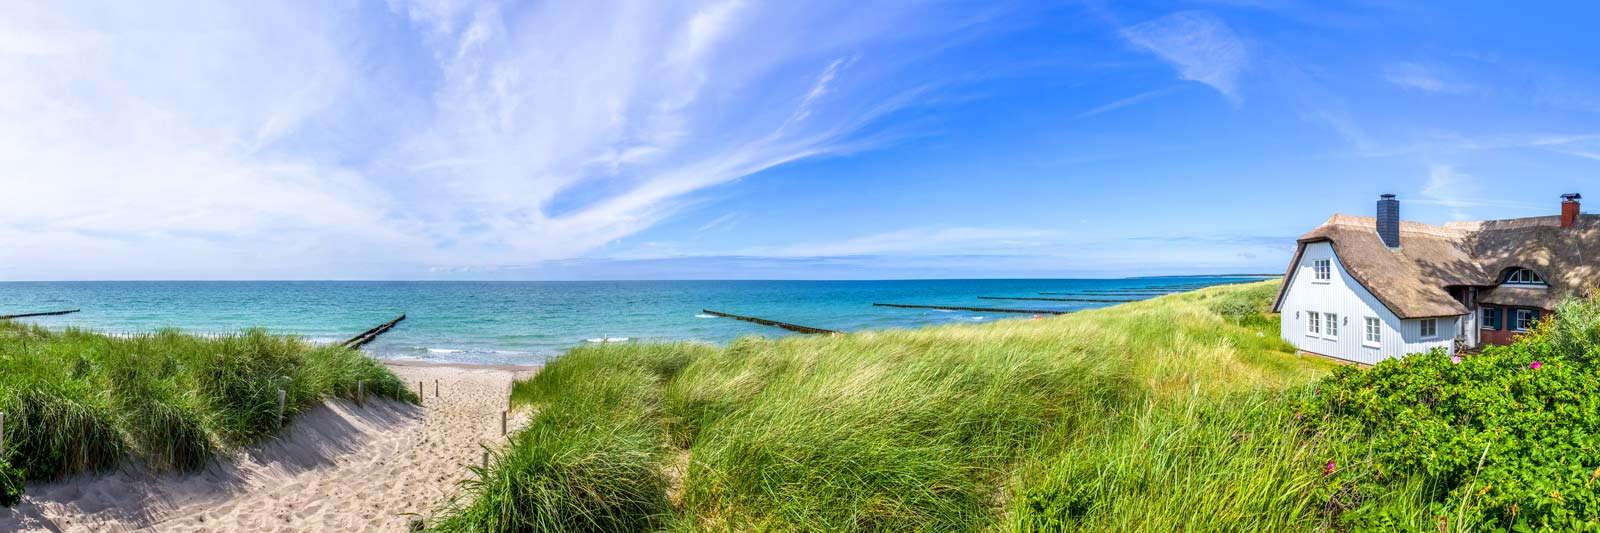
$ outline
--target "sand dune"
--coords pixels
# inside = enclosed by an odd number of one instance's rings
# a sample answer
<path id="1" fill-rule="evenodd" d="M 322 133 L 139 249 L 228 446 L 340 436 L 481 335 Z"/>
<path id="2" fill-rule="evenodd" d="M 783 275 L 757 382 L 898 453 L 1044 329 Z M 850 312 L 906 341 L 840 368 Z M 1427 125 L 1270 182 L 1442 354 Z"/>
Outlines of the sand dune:
<path id="1" fill-rule="evenodd" d="M 233 457 L 214 461 L 202 473 L 156 475 L 135 469 L 28 486 L 24 501 L 9 511 L 0 509 L 0 531 L 405 531 L 415 517 L 424 516 L 455 492 L 457 484 L 482 457 L 482 446 L 501 443 L 500 412 L 505 409 L 511 381 L 537 371 L 528 367 L 487 367 L 392 364 L 393 371 L 408 383 L 425 382 L 425 397 L 422 407 L 387 401 L 369 401 L 363 406 L 338 400 L 299 416 L 288 434 Z M 434 398 L 434 379 L 440 380 L 440 397 Z M 525 421 L 513 414 L 513 429 Z"/>

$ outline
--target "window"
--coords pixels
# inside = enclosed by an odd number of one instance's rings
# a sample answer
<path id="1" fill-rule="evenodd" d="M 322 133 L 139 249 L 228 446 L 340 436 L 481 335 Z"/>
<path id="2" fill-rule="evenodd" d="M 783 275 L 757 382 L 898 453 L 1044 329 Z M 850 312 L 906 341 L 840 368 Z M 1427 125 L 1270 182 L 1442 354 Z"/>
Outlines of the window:
<path id="1" fill-rule="evenodd" d="M 1501 309 L 1498 307 L 1485 307 L 1481 309 L 1482 321 L 1481 328 L 1487 330 L 1497 330 L 1501 329 Z"/>
<path id="2" fill-rule="evenodd" d="M 1307 334 L 1314 336 L 1320 334 L 1321 316 L 1318 312 L 1311 312 L 1307 311 Z"/>
<path id="3" fill-rule="evenodd" d="M 1424 338 L 1431 338 L 1437 336 L 1437 319 L 1430 318 L 1420 320 L 1420 326 L 1421 336 Z"/>
<path id="4" fill-rule="evenodd" d="M 1531 330 L 1540 318 L 1540 313 L 1538 310 L 1526 309 L 1517 309 L 1515 312 L 1515 319 L 1512 324 L 1514 331 L 1525 332 Z"/>
<path id="5" fill-rule="evenodd" d="M 1365 344 L 1377 345 L 1381 343 L 1381 323 L 1377 317 L 1365 317 Z"/>
<path id="6" fill-rule="evenodd" d="M 1314 279 L 1318 281 L 1326 281 L 1331 280 L 1331 259 L 1321 259 L 1313 261 L 1314 274 L 1315 273 Z"/>
<path id="7" fill-rule="evenodd" d="M 1534 271 L 1526 268 L 1513 269 L 1506 277 L 1505 284 L 1518 285 L 1535 285 L 1542 286 L 1547 284 L 1543 277 Z"/>
<path id="8" fill-rule="evenodd" d="M 1324 315 L 1325 319 L 1325 336 L 1330 339 L 1337 338 L 1339 326 L 1338 321 L 1338 315 L 1333 313 L 1327 313 Z"/>

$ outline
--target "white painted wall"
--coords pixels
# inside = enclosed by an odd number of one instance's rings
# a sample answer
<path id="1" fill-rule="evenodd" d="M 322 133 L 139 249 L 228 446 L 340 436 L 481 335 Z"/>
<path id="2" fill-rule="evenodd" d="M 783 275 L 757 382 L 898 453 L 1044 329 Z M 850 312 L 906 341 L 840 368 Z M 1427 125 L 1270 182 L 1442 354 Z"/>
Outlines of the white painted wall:
<path id="1" fill-rule="evenodd" d="M 1421 334 L 1421 320 L 1402 320 L 1348 274 L 1328 242 L 1308 243 L 1299 261 L 1290 271 L 1289 285 L 1280 308 L 1282 323 L 1281 336 L 1300 350 L 1361 363 L 1374 364 L 1381 360 L 1430 350 L 1438 346 L 1453 351 L 1453 341 L 1459 332 L 1461 317 L 1439 317 L 1436 337 L 1424 338 Z M 1313 336 L 1307 333 L 1308 311 L 1338 314 L 1338 335 L 1330 337 L 1325 327 L 1321 335 Z M 1378 317 L 1382 326 L 1381 343 L 1375 346 L 1365 342 L 1365 317 Z M 1318 259 L 1332 259 L 1331 279 L 1326 281 L 1316 280 L 1313 266 Z"/>

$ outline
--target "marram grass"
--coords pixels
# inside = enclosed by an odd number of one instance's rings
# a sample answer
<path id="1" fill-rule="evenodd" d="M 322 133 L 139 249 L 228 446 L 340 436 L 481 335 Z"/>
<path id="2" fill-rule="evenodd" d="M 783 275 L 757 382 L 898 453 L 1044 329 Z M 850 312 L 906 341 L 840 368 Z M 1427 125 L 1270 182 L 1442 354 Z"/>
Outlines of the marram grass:
<path id="1" fill-rule="evenodd" d="M 372 395 L 414 402 L 414 396 L 381 364 L 355 351 L 332 346 L 312 346 L 297 338 L 270 335 L 258 329 L 216 339 L 189 336 L 172 329 L 124 339 L 74 329 L 59 333 L 8 321 L 0 321 L 0 413 L 6 413 L 6 443 L 0 451 L 0 504 L 14 501 L 24 479 L 52 479 L 78 473 L 109 470 L 131 459 L 158 470 L 191 470 L 201 467 L 218 452 L 259 440 L 278 431 L 277 390 L 286 391 L 285 425 L 297 413 L 329 397 L 353 397 L 360 381 Z"/>
<path id="2" fill-rule="evenodd" d="M 1332 367 L 1328 362 L 1296 355 L 1277 335 L 1277 319 L 1261 312 L 1278 286 L 1275 282 L 1210 289 L 1047 319 L 869 332 L 825 337 L 745 338 L 722 348 L 696 344 L 597 345 L 571 351 L 513 389 L 512 402 L 535 411 L 534 417 L 428 526 L 448 531 L 776 531 L 1169 530 L 1314 528 L 1321 524 L 1311 500 L 1325 441 L 1298 437 L 1284 404 Z"/>

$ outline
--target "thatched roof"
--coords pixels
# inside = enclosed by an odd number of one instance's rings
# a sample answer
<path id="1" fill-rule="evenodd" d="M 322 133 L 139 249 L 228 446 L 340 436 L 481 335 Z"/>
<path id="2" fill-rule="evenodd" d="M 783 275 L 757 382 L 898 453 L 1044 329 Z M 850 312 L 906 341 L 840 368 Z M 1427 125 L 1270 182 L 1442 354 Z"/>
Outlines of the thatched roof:
<path id="1" fill-rule="evenodd" d="M 1291 268 L 1298 263 L 1306 243 L 1328 241 L 1351 276 L 1401 318 L 1456 316 L 1471 312 L 1448 292 L 1448 287 L 1482 287 L 1479 302 L 1550 309 L 1566 294 L 1583 294 L 1600 284 L 1600 215 L 1582 215 L 1573 228 L 1560 228 L 1559 217 L 1548 217 L 1453 223 L 1441 227 L 1403 220 L 1401 227 L 1401 247 L 1393 250 L 1384 245 L 1377 234 L 1373 217 L 1336 215 L 1301 238 Z M 1519 267 L 1534 269 L 1548 281 L 1549 288 L 1497 286 L 1508 270 Z"/>

